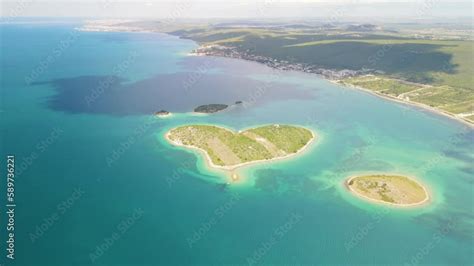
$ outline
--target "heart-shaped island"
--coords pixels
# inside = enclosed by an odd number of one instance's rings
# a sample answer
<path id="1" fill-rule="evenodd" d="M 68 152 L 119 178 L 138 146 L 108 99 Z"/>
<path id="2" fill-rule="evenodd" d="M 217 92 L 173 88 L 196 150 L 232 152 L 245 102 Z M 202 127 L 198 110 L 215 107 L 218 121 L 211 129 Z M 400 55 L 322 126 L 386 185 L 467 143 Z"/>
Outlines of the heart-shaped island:
<path id="1" fill-rule="evenodd" d="M 208 160 L 209 164 L 213 167 L 231 170 L 247 164 L 259 162 L 286 158 L 302 151 L 314 140 L 315 136 L 311 130 L 296 126 L 274 124 L 245 130 L 236 133 L 228 129 L 216 126 L 208 125 L 188 125 L 182 126 L 172 129 L 166 133 L 166 139 L 175 145 L 198 149 L 204 152 Z"/>

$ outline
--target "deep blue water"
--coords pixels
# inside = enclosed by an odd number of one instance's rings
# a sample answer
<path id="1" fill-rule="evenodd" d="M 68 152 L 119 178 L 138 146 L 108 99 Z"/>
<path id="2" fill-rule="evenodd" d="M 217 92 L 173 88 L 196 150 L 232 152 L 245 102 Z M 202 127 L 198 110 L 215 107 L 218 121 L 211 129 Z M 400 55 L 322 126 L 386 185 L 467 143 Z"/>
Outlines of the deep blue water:
<path id="1" fill-rule="evenodd" d="M 16 259 L 7 263 L 14 265 L 200 265 L 297 264 L 472 265 L 474 261 L 472 249 L 474 232 L 473 167 L 474 131 L 455 121 L 415 108 L 387 101 L 366 93 L 338 86 L 312 75 L 276 71 L 259 64 L 231 59 L 186 56 L 197 45 L 191 41 L 163 34 L 78 32 L 72 24 L 23 24 L 19 25 L 0 25 L 1 101 L 1 133 L 2 175 L 5 175 L 5 154 L 14 154 L 16 159 Z M 210 123 L 226 126 L 237 130 L 262 124 L 277 123 L 299 124 L 312 128 L 318 135 L 317 141 L 305 154 L 286 161 L 241 169 L 242 182 L 226 186 L 229 176 L 206 168 L 201 157 L 171 146 L 164 141 L 163 134 L 171 128 L 185 123 Z M 409 210 L 375 206 L 349 195 L 341 185 L 347 176 L 364 172 L 391 172 L 415 176 L 431 190 L 432 202 L 427 206 Z M 232 107 L 229 111 L 208 116 L 197 116 L 190 113 L 197 105 L 212 103 L 231 103 L 243 100 L 245 105 Z M 176 114 L 168 119 L 155 119 L 151 113 L 165 108 Z M 6 239 L 6 219 L 2 214 L 2 244 Z"/>

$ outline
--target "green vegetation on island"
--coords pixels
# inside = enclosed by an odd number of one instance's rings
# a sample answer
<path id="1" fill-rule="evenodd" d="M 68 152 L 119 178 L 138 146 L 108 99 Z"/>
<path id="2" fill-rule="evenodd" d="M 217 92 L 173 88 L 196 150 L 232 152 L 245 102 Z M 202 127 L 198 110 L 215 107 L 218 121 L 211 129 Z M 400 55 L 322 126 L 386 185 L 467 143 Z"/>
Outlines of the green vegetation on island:
<path id="1" fill-rule="evenodd" d="M 211 27 L 177 31 L 171 33 L 200 42 L 201 47 L 195 51 L 199 54 L 239 58 L 260 62 L 276 68 L 296 70 L 323 75 L 327 78 L 340 81 L 344 84 L 353 85 L 371 90 L 383 96 L 391 96 L 403 101 L 429 106 L 459 119 L 474 123 L 474 90 L 473 83 L 474 69 L 473 40 L 459 31 L 459 36 L 440 30 L 438 35 L 421 35 L 422 31 L 414 31 L 404 32 L 403 25 L 395 31 L 391 30 L 384 31 L 379 27 L 362 27 L 367 30 L 356 31 L 357 27 L 350 26 L 344 29 L 336 27 L 320 27 L 312 30 L 308 28 L 276 27 L 234 27 Z M 371 78 L 367 78 L 368 73 Z"/>
<path id="2" fill-rule="evenodd" d="M 199 106 L 194 109 L 194 112 L 203 113 L 213 113 L 221 111 L 227 108 L 229 106 L 225 104 L 206 104 L 208 105 L 203 105 Z"/>
<path id="3" fill-rule="evenodd" d="M 396 97 L 398 100 L 426 105 L 459 119 L 474 123 L 474 62 L 472 29 L 471 25 L 457 24 L 450 25 L 397 23 L 363 24 L 301 21 L 297 23 L 273 22 L 235 22 L 195 23 L 185 22 L 169 25 L 158 22 L 129 22 L 116 25 L 119 30 L 124 27 L 130 30 L 143 30 L 165 32 L 198 42 L 201 46 L 193 52 L 199 55 L 221 56 L 256 61 L 277 69 L 302 71 L 321 75 L 329 79 L 371 90 L 380 95 Z"/>
<path id="4" fill-rule="evenodd" d="M 370 200 L 403 206 L 407 206 L 419 204 L 424 202 L 429 198 L 427 192 L 419 183 L 404 176 L 392 175 L 367 175 L 365 176 L 361 176 L 353 177 L 347 180 L 346 184 L 351 191 L 361 196 Z"/>
<path id="5" fill-rule="evenodd" d="M 240 165 L 257 161 L 275 159 L 285 157 L 296 153 L 302 150 L 315 137 L 310 130 L 300 127 L 276 124 L 254 128 L 236 133 L 224 128 L 210 125 L 188 125 L 175 128 L 169 131 L 166 135 L 167 139 L 177 145 L 189 146 L 203 150 L 208 155 L 212 165 L 225 168 L 234 168 Z"/>
<path id="6" fill-rule="evenodd" d="M 164 110 L 160 110 L 160 111 L 155 112 L 155 116 L 162 117 L 170 116 L 172 114 L 168 111 Z"/>

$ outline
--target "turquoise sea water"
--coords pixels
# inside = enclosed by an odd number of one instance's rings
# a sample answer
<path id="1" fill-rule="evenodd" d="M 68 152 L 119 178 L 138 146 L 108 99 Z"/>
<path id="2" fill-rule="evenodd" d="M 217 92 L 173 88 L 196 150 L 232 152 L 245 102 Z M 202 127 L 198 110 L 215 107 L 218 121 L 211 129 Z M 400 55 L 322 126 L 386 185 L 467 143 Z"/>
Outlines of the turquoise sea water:
<path id="1" fill-rule="evenodd" d="M 314 76 L 291 72 L 279 72 L 255 63 L 229 59 L 186 56 L 197 44 L 162 34 L 76 32 L 73 24 L 0 25 L 1 101 L 1 131 L 2 176 L 6 176 L 5 155 L 14 154 L 16 161 L 16 194 L 15 261 L 6 260 L 2 243 L 2 260 L 11 265 L 239 265 L 269 264 L 288 265 L 332 265 L 336 264 L 381 265 L 473 265 L 474 208 L 474 155 L 473 130 L 455 121 L 415 108 L 387 101 L 366 93 L 338 86 Z M 309 127 L 318 134 L 317 141 L 304 153 L 288 160 L 252 166 L 239 170 L 241 181 L 226 186 L 229 177 L 222 173 L 208 169 L 199 154 L 170 146 L 162 137 L 170 128 L 187 123 L 204 123 L 221 125 L 237 130 L 269 123 L 294 124 Z M 429 205 L 412 209 L 388 208 L 367 203 L 347 193 L 342 184 L 347 176 L 367 172 L 388 172 L 411 175 L 428 186 L 432 198 Z M 241 99 L 245 104 L 217 114 L 199 117 L 188 113 L 197 105 L 209 103 L 232 103 Z M 162 108 L 176 113 L 170 118 L 158 120 L 149 115 Z M 1 214 L 2 242 L 6 241 L 6 217 Z"/>

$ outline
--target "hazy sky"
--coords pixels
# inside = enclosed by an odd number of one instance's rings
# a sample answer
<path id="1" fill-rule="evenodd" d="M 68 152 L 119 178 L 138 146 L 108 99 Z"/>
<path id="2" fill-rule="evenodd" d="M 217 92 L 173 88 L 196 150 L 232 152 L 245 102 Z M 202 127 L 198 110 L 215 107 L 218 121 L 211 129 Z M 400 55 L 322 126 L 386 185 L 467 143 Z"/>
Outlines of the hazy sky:
<path id="1" fill-rule="evenodd" d="M 78 1 L 70 0 L 0 0 L 0 14 L 4 17 L 27 17 L 31 16 L 52 17 L 118 18 L 204 18 L 334 18 L 381 18 L 400 19 L 404 18 L 417 19 L 472 17 L 474 12 L 471 0 L 452 1 L 442 0 L 414 0 L 410 1 L 366 0 L 337 0 L 333 1 L 309 0 L 243 0 L 239 1 L 181 0 L 177 1 L 161 0 L 142 0 L 138 1 L 112 0 L 82 0 Z"/>

